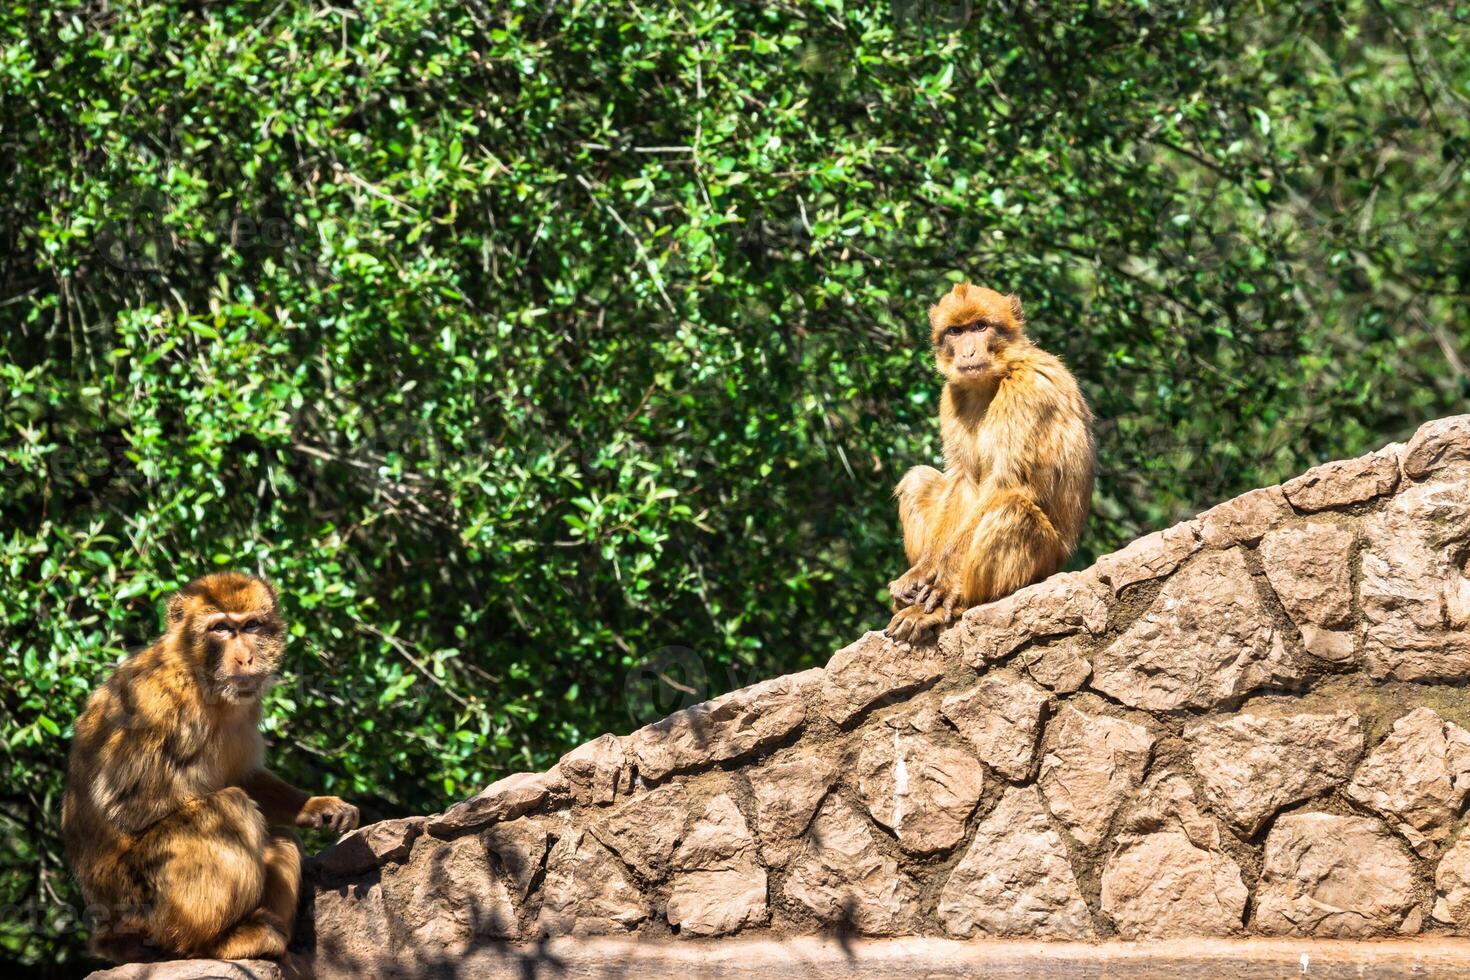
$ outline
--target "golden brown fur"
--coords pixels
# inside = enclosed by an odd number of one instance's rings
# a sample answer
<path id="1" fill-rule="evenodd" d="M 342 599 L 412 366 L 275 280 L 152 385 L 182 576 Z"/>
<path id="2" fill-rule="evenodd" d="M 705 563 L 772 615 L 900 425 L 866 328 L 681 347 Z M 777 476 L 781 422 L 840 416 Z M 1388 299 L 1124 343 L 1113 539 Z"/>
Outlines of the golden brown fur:
<path id="1" fill-rule="evenodd" d="M 77 723 L 62 811 L 63 842 L 94 921 L 93 951 L 117 961 L 169 955 L 231 959 L 282 955 L 292 934 L 301 874 L 301 850 L 290 824 L 345 830 L 357 825 L 357 809 L 334 797 L 309 797 L 264 769 L 259 697 L 274 675 L 286 634 L 274 591 L 259 578 L 227 572 L 198 579 L 168 601 L 168 631 L 150 647 L 128 658 L 92 696 Z"/>
<path id="2" fill-rule="evenodd" d="M 958 285 L 929 311 L 936 362 L 946 379 L 939 410 L 946 469 L 921 466 L 910 470 L 896 487 L 906 555 L 912 567 L 890 585 L 895 613 L 887 632 L 908 641 L 949 620 L 967 607 L 997 599 L 1060 569 L 1080 535 L 1090 502 L 1094 464 L 1090 411 L 1075 381 L 1060 360 L 1034 346 L 1025 336 L 1020 299 L 966 283 Z"/>

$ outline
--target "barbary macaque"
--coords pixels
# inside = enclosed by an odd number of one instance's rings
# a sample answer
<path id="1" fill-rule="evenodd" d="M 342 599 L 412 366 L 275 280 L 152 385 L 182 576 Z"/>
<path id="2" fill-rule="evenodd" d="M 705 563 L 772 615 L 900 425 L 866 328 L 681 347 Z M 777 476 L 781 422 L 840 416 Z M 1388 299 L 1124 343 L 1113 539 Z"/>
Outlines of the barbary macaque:
<path id="1" fill-rule="evenodd" d="M 303 853 L 291 825 L 344 832 L 358 825 L 358 809 L 336 797 L 309 797 L 264 768 L 264 742 L 259 731 L 261 696 L 273 679 L 284 645 L 285 628 L 274 589 L 256 576 L 221 572 L 196 579 L 167 602 L 167 632 L 152 645 L 128 658 L 92 696 L 77 724 L 62 809 L 62 838 L 94 923 L 93 952 L 119 961 L 175 956 L 234 959 L 282 956 L 289 944 L 297 912 Z"/>
<path id="2" fill-rule="evenodd" d="M 1060 570 L 1075 546 L 1089 508 L 1094 472 L 1093 418 L 1074 378 L 1058 358 L 1037 348 L 1025 335 L 1020 298 L 962 282 L 929 310 L 934 355 L 945 380 L 939 411 L 945 470 L 920 465 L 908 471 L 896 488 L 909 571 L 888 585 L 895 610 L 886 633 L 909 642 L 954 619 L 965 608 L 997 599 Z"/>

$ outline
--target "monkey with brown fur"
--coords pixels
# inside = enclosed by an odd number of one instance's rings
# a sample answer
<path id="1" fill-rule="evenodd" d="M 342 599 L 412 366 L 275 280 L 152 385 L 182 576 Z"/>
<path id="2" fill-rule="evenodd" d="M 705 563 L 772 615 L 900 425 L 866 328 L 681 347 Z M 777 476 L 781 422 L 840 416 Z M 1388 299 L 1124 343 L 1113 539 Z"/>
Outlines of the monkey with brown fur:
<path id="1" fill-rule="evenodd" d="M 1020 298 L 964 283 L 957 285 L 928 311 L 937 366 L 946 379 L 939 408 L 945 471 L 926 466 L 911 468 L 896 488 L 909 571 L 889 585 L 895 612 L 886 632 L 908 642 L 953 619 L 966 608 L 1004 596 L 1060 570 L 1078 540 L 1089 507 L 1094 473 L 1092 415 L 1074 379 L 1058 358 L 1037 348 L 1025 335 Z"/>
<path id="2" fill-rule="evenodd" d="M 223 572 L 195 580 L 167 602 L 167 632 L 152 645 L 128 658 L 92 696 L 77 723 L 62 811 L 63 841 L 89 909 L 105 917 L 94 926 L 93 952 L 117 961 L 172 956 L 229 959 L 282 956 L 292 935 L 301 877 L 301 847 L 290 825 L 344 832 L 358 825 L 358 809 L 335 797 L 310 797 L 264 769 L 260 697 L 272 679 L 284 646 L 285 629 L 274 590 L 260 578 Z"/>

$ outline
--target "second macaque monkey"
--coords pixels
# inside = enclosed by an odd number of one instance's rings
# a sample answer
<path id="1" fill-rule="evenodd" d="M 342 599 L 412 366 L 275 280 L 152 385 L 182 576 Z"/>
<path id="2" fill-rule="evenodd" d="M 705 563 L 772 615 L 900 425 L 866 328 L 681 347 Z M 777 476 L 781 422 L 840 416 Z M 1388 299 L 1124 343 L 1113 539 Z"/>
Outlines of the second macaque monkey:
<path id="1" fill-rule="evenodd" d="M 1058 571 L 1075 547 L 1089 507 L 1094 475 L 1093 417 L 1073 377 L 1058 358 L 1037 348 L 1024 334 L 1024 318 L 1019 298 L 965 283 L 956 286 L 928 311 L 937 366 L 946 379 L 939 412 L 945 470 L 922 465 L 909 470 L 896 489 L 909 570 L 889 585 L 895 612 L 886 632 L 908 642 L 951 620 L 966 608 L 996 599 Z"/>
<path id="2" fill-rule="evenodd" d="M 113 960 L 149 959 L 164 955 L 225 959 L 281 956 L 292 936 L 301 877 L 301 848 L 290 826 L 324 828 L 340 833 L 357 826 L 358 809 L 336 797 L 311 797 L 278 778 L 264 767 L 260 697 L 273 678 L 284 644 L 285 630 L 274 589 L 254 576 L 223 572 L 195 580 L 167 602 L 167 632 L 151 646 L 127 659 L 92 696 L 77 723 L 62 810 L 62 840 L 94 922 L 93 952 Z"/>

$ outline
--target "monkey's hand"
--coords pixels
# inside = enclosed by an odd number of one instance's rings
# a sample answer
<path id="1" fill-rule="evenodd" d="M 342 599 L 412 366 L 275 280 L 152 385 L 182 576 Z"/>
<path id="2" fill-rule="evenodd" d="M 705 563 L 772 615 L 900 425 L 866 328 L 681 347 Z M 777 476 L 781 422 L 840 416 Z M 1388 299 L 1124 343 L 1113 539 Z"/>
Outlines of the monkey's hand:
<path id="1" fill-rule="evenodd" d="M 359 809 L 337 797 L 310 797 L 302 807 L 296 818 L 295 822 L 297 826 L 330 830 L 340 835 L 356 828 L 359 821 Z"/>
<path id="2" fill-rule="evenodd" d="M 890 637 L 902 643 L 914 643 L 928 639 L 932 632 L 953 621 L 958 610 L 957 594 L 932 593 L 924 604 L 913 604 L 896 612 L 884 632 Z"/>
<path id="3" fill-rule="evenodd" d="M 936 588 L 936 579 L 934 573 L 922 566 L 916 565 L 899 578 L 889 583 L 888 588 L 894 603 L 895 611 L 914 604 L 922 604 L 930 593 Z"/>

